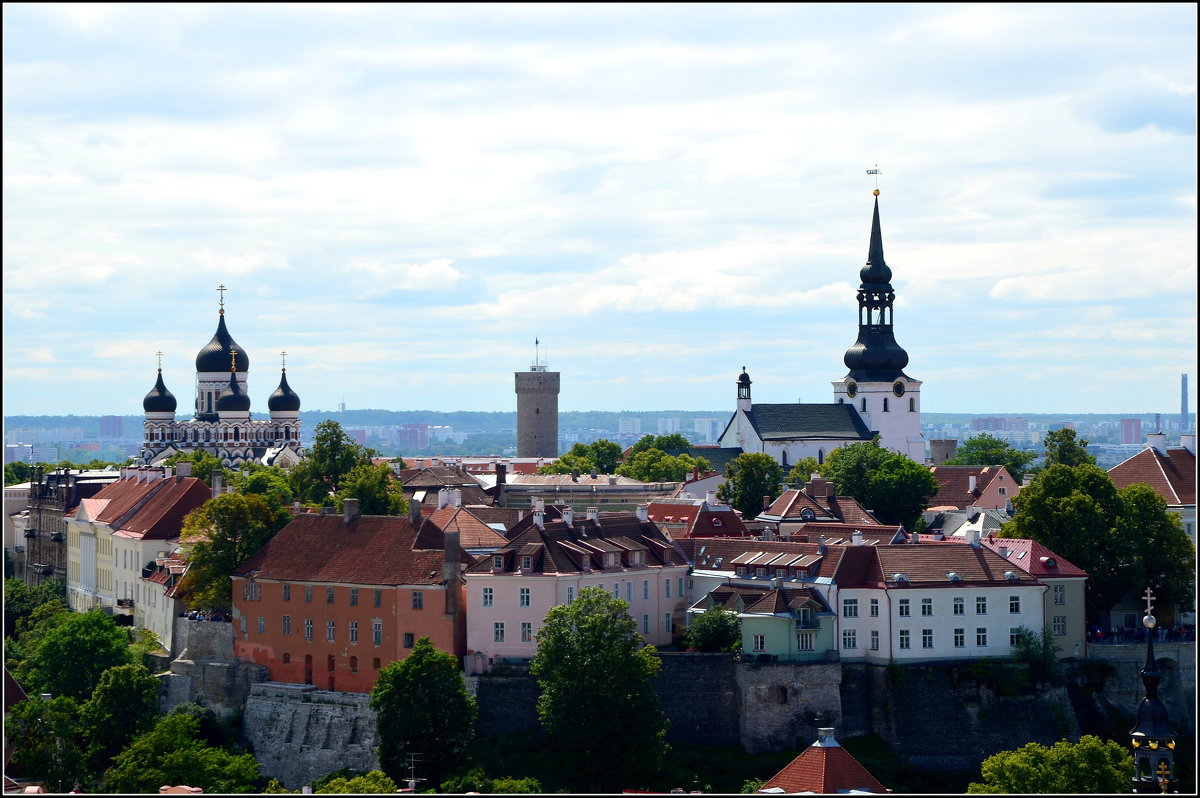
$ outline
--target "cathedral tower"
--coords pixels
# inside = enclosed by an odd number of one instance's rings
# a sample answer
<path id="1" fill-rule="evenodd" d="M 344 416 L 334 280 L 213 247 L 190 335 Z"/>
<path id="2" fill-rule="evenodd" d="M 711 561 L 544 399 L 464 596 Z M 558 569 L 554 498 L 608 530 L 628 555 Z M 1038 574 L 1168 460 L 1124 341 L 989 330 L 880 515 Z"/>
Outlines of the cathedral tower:
<path id="1" fill-rule="evenodd" d="M 535 351 L 535 359 L 528 372 L 515 372 L 515 388 L 517 396 L 517 457 L 558 457 L 558 396 L 560 388 L 560 373 L 548 371 L 545 361 L 538 358 Z"/>

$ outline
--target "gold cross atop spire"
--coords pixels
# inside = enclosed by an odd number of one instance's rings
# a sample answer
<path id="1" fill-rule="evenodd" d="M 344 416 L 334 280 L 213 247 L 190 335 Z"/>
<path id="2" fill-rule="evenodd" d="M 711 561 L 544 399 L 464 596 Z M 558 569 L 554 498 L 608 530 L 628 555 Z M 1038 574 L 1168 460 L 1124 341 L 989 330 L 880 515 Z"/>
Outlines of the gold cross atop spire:
<path id="1" fill-rule="evenodd" d="M 282 370 L 286 372 L 286 351 L 281 351 Z"/>
<path id="2" fill-rule="evenodd" d="M 220 314 L 223 315 L 224 311 L 224 304 L 223 295 L 226 290 L 228 290 L 222 283 L 217 288 L 220 295 L 220 300 L 219 304 L 220 310 Z"/>
<path id="3" fill-rule="evenodd" d="M 236 364 L 237 350 L 233 349 L 231 352 L 231 371 L 236 373 L 237 369 Z"/>
<path id="4" fill-rule="evenodd" d="M 159 350 L 156 354 L 158 367 L 158 371 L 161 372 L 162 360 L 163 353 Z"/>
<path id="5" fill-rule="evenodd" d="M 1146 604 L 1146 614 L 1147 616 L 1151 615 L 1153 607 L 1152 603 L 1154 596 L 1150 588 L 1147 587 L 1143 595 L 1143 599 Z"/>
<path id="6" fill-rule="evenodd" d="M 878 196 L 880 192 L 878 188 L 878 176 L 882 173 L 877 164 L 876 163 L 875 168 L 866 170 L 866 174 L 875 176 L 875 186 L 873 192 L 874 196 Z"/>

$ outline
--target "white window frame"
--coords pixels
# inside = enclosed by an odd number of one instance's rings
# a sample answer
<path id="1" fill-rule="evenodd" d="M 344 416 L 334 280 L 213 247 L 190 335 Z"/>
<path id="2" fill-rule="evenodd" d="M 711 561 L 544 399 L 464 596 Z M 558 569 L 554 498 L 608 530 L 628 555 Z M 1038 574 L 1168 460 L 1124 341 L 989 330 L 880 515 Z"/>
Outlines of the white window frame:
<path id="1" fill-rule="evenodd" d="M 494 607 L 494 588 L 489 586 L 482 588 L 481 597 L 481 606 L 487 608 Z"/>
<path id="2" fill-rule="evenodd" d="M 847 618 L 858 618 L 858 602 L 857 598 L 842 598 L 842 607 L 843 613 L 842 617 Z"/>

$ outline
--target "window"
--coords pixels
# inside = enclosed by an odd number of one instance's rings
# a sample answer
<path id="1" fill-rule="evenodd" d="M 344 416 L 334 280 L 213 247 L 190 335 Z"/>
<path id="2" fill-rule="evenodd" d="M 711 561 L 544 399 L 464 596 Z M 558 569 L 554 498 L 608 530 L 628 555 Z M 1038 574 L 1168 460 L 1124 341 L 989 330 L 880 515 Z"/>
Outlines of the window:
<path id="1" fill-rule="evenodd" d="M 666 579 L 664 583 L 665 593 L 665 598 L 671 598 L 671 583 L 670 579 Z"/>
<path id="2" fill-rule="evenodd" d="M 573 586 L 568 586 L 566 589 L 566 601 L 568 604 L 572 603 L 574 599 L 575 589 Z"/>
<path id="3" fill-rule="evenodd" d="M 906 598 L 903 599 L 899 599 L 898 604 L 898 613 L 899 617 L 910 617 L 910 600 Z"/>
<path id="4" fill-rule="evenodd" d="M 493 607 L 494 603 L 494 589 L 491 587 L 484 587 L 482 590 L 482 606 L 486 608 L 489 607 Z"/>
<path id="5" fill-rule="evenodd" d="M 331 587 L 327 587 L 326 592 L 326 600 L 327 604 L 333 604 L 335 595 L 335 588 Z"/>
<path id="6" fill-rule="evenodd" d="M 615 600 L 620 598 L 620 582 L 615 582 L 613 586 L 613 596 Z"/>
<path id="7" fill-rule="evenodd" d="M 1018 614 L 1021 612 L 1020 603 L 1020 596 L 1009 595 L 1009 610 L 1010 614 Z"/>
<path id="8" fill-rule="evenodd" d="M 332 620 L 327 620 L 327 642 L 335 642 L 335 635 L 336 621 Z"/>
<path id="9" fill-rule="evenodd" d="M 814 651 L 815 634 L 811 632 L 800 632 L 797 634 L 798 644 L 798 650 L 803 651 Z"/>
<path id="10" fill-rule="evenodd" d="M 521 557 L 521 566 L 522 570 L 531 570 L 532 566 L 532 556 L 526 555 Z"/>
<path id="11" fill-rule="evenodd" d="M 257 616 L 257 634 L 265 634 L 265 616 Z"/>
<path id="12" fill-rule="evenodd" d="M 625 583 L 626 585 L 626 602 L 631 604 L 632 600 L 632 590 L 633 586 L 631 581 Z"/>
<path id="13" fill-rule="evenodd" d="M 282 655 L 282 663 L 286 665 L 286 664 L 290 664 L 290 653 L 284 652 Z"/>
<path id="14" fill-rule="evenodd" d="M 372 619 L 372 641 L 374 646 L 380 646 L 382 643 L 382 619 Z"/>
<path id="15" fill-rule="evenodd" d="M 932 649 L 934 645 L 933 629 L 922 629 L 922 649 Z"/>
<path id="16" fill-rule="evenodd" d="M 1057 636 L 1061 636 L 1066 634 L 1066 616 L 1053 616 L 1053 634 Z"/>
<path id="17" fill-rule="evenodd" d="M 349 661 L 350 663 L 350 671 L 353 673 L 357 673 L 358 669 L 358 661 L 356 656 L 351 656 Z"/>
<path id="18" fill-rule="evenodd" d="M 987 647 L 987 639 L 988 635 L 986 627 L 979 627 L 976 631 L 976 645 L 980 647 Z"/>
<path id="19" fill-rule="evenodd" d="M 349 635 L 349 642 L 352 644 L 357 644 L 358 640 L 358 621 L 350 621 L 348 633 Z"/>
<path id="20" fill-rule="evenodd" d="M 282 633 L 286 635 L 290 635 L 291 633 L 292 620 L 290 615 L 282 615 Z"/>
<path id="21" fill-rule="evenodd" d="M 899 633 L 899 648 L 903 650 L 911 648 L 911 636 L 909 630 L 901 630 Z"/>
<path id="22" fill-rule="evenodd" d="M 684 577 L 678 577 L 677 590 L 677 596 L 682 599 L 685 595 L 684 586 Z"/>
<path id="23" fill-rule="evenodd" d="M 521 622 L 521 642 L 527 643 L 532 642 L 533 638 L 532 626 L 532 622 Z"/>
<path id="24" fill-rule="evenodd" d="M 857 649 L 857 637 L 856 630 L 852 629 L 844 629 L 842 633 L 842 649 Z"/>
<path id="25" fill-rule="evenodd" d="M 673 631 L 672 617 L 670 613 L 665 613 L 664 618 L 664 630 L 669 633 Z"/>
<path id="26" fill-rule="evenodd" d="M 1007 494 L 1007 488 L 1003 486 L 999 487 L 998 488 L 998 494 L 1001 496 L 1006 496 Z"/>
<path id="27" fill-rule="evenodd" d="M 414 633 L 403 633 L 402 641 L 404 648 L 414 648 Z"/>
<path id="28" fill-rule="evenodd" d="M 878 630 L 872 630 L 870 633 L 870 650 L 877 651 L 880 647 L 880 636 Z"/>
<path id="29" fill-rule="evenodd" d="M 530 588 L 526 587 L 519 588 L 519 606 L 523 608 L 530 607 L 531 597 Z"/>
<path id="30" fill-rule="evenodd" d="M 753 637 L 753 651 L 757 652 L 761 652 L 765 651 L 765 635 L 759 634 L 755 634 Z"/>
<path id="31" fill-rule="evenodd" d="M 915 398 L 909 398 L 908 402 L 909 404 L 909 412 L 915 412 Z"/>
<path id="32" fill-rule="evenodd" d="M 374 595 L 373 600 L 373 607 L 381 607 L 382 603 L 382 590 L 377 589 L 373 591 Z"/>
<path id="33" fill-rule="evenodd" d="M 505 633 L 504 622 L 494 622 L 493 627 L 493 643 L 503 643 Z"/>
<path id="34" fill-rule="evenodd" d="M 961 628 L 955 628 L 953 635 L 954 647 L 959 648 L 965 647 L 965 629 Z"/>
<path id="35" fill-rule="evenodd" d="M 843 599 L 843 617 L 848 618 L 858 618 L 858 603 L 857 599 Z"/>
<path id="36" fill-rule="evenodd" d="M 414 590 L 412 593 L 412 609 L 416 610 L 423 609 L 423 591 Z"/>
<path id="37" fill-rule="evenodd" d="M 883 412 L 889 412 L 889 400 L 885 397 L 883 400 Z"/>
<path id="38" fill-rule="evenodd" d="M 987 597 L 983 596 L 976 596 L 976 615 L 987 615 Z"/>
<path id="39" fill-rule="evenodd" d="M 282 585 L 282 601 L 286 602 L 290 602 L 291 596 L 291 585 L 286 583 Z"/>
<path id="40" fill-rule="evenodd" d="M 1010 628 L 1009 635 L 1009 641 L 1010 647 L 1016 647 L 1018 642 L 1018 628 Z"/>
<path id="41" fill-rule="evenodd" d="M 924 617 L 929 617 L 933 615 L 933 602 L 932 598 L 923 598 L 921 601 L 921 615 Z"/>
<path id="42" fill-rule="evenodd" d="M 313 589 L 311 585 L 305 585 L 305 603 L 312 603 L 313 599 Z"/>
<path id="43" fill-rule="evenodd" d="M 359 602 L 359 590 L 356 588 L 351 588 L 350 593 L 349 600 L 350 606 L 357 606 Z"/>
<path id="44" fill-rule="evenodd" d="M 642 635 L 649 635 L 649 614 L 643 614 L 642 619 Z"/>
<path id="45" fill-rule="evenodd" d="M 313 623 L 312 619 L 305 619 L 304 632 L 305 640 L 311 642 L 313 639 Z"/>
<path id="46" fill-rule="evenodd" d="M 1056 605 L 1065 605 L 1065 585 L 1053 585 L 1053 603 Z"/>
<path id="47" fill-rule="evenodd" d="M 879 617 L 879 600 L 873 597 L 870 601 L 870 612 L 869 610 L 870 617 Z"/>
<path id="48" fill-rule="evenodd" d="M 502 555 L 494 555 L 492 559 L 493 565 L 493 570 L 502 570 L 504 566 L 504 559 Z"/>
<path id="49" fill-rule="evenodd" d="M 649 599 L 649 580 L 643 580 L 643 599 Z"/>

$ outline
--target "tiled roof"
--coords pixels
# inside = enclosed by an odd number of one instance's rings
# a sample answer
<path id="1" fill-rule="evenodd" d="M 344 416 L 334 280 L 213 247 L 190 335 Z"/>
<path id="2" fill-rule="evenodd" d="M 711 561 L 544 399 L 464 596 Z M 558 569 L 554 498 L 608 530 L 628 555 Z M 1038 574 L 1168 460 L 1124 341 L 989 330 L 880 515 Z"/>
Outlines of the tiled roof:
<path id="1" fill-rule="evenodd" d="M 534 572 L 565 574 L 581 572 L 581 558 L 587 553 L 591 553 L 591 567 L 594 572 L 603 572 L 602 552 L 644 551 L 645 566 L 682 565 L 683 559 L 669 540 L 653 522 L 640 522 L 634 515 L 602 516 L 595 521 L 589 521 L 576 515 L 573 526 L 568 527 L 561 519 L 546 519 L 542 528 L 532 524 L 515 534 L 508 544 L 493 553 L 505 557 L 506 567 L 514 567 L 513 558 L 508 554 L 539 556 L 532 564 Z M 474 573 L 492 573 L 492 558 L 483 558 L 467 571 Z"/>
<path id="2" fill-rule="evenodd" d="M 733 561 L 742 555 L 757 553 L 792 553 L 798 555 L 816 555 L 819 551 L 819 544 L 778 541 L 766 541 L 754 539 L 690 538 L 677 541 L 696 569 L 734 571 Z M 828 546 L 824 555 L 814 564 L 809 567 L 809 578 L 832 577 L 843 555 L 850 547 Z"/>
<path id="3" fill-rule="evenodd" d="M 585 472 L 576 477 L 571 474 L 550 474 L 546 475 L 532 474 L 520 474 L 510 475 L 507 483 L 511 485 L 542 485 L 546 486 L 559 485 L 607 485 L 611 484 L 622 485 L 641 485 L 647 483 L 620 475 L 610 475 L 598 474 L 595 478 Z"/>
<path id="4" fill-rule="evenodd" d="M 403 469 L 398 473 L 398 478 L 405 488 L 424 487 L 440 488 L 441 487 L 480 486 L 477 480 L 463 468 L 456 466 L 434 466 L 436 467 Z"/>
<path id="5" fill-rule="evenodd" d="M 803 510 L 810 510 L 814 520 L 832 521 L 860 525 L 878 525 L 879 523 L 857 500 L 847 496 L 812 496 L 808 490 L 787 489 L 758 518 L 773 521 L 792 521 L 803 520 Z"/>
<path id="6" fill-rule="evenodd" d="M 346 525 L 341 515 L 304 514 L 295 517 L 262 549 L 235 570 L 233 575 L 247 575 L 256 570 L 259 578 L 292 581 L 385 585 L 441 584 L 444 553 L 439 549 L 415 549 L 416 533 L 406 516 L 359 516 Z M 463 550 L 460 562 L 469 563 L 474 560 Z"/>
<path id="7" fill-rule="evenodd" d="M 760 585 L 728 584 L 716 588 L 693 605 L 693 609 L 703 609 L 707 607 L 709 599 L 717 606 L 736 612 L 740 598 L 742 606 L 741 612 L 763 614 L 787 614 L 807 604 L 815 604 L 819 612 L 829 609 L 819 591 L 803 587 L 787 587 L 777 588 Z"/>
<path id="8" fill-rule="evenodd" d="M 502 534 L 488 526 L 465 507 L 446 506 L 433 512 L 421 526 L 418 541 L 418 548 L 440 548 L 443 544 L 445 531 L 458 531 L 460 547 L 473 549 L 486 548 L 494 549 L 506 545 L 508 541 Z M 433 537 L 429 537 L 427 529 L 437 532 Z"/>
<path id="9" fill-rule="evenodd" d="M 762 440 L 825 439 L 852 439 L 868 441 L 873 437 L 856 410 L 849 404 L 753 404 L 747 416 Z"/>
<path id="10" fill-rule="evenodd" d="M 745 451 L 739 447 L 694 446 L 682 451 L 694 458 L 703 458 L 709 462 L 714 472 L 722 475 L 726 473 L 729 462 Z"/>
<path id="11" fill-rule="evenodd" d="M 655 499 L 648 504 L 649 518 L 669 530 L 672 537 L 743 537 L 749 534 L 740 515 L 727 505 L 710 505 L 704 499 Z"/>
<path id="12" fill-rule="evenodd" d="M 1028 572 L 1036 578 L 1055 577 L 1088 577 L 1087 573 L 1040 543 L 1032 540 L 994 537 L 989 536 L 981 539 L 982 544 L 999 554 L 1001 547 L 1008 550 L 1007 561 Z"/>
<path id="13" fill-rule="evenodd" d="M 147 539 L 166 539 L 178 536 L 183 520 L 187 513 L 201 505 L 211 497 L 211 490 L 200 480 L 193 477 L 172 477 L 146 481 L 131 479 L 121 479 L 106 486 L 91 498 L 81 500 L 81 504 L 92 520 L 110 527 L 123 536 Z"/>
<path id="14" fill-rule="evenodd" d="M 894 578 L 898 574 L 906 574 L 909 586 L 949 585 L 954 584 L 947 574 L 956 573 L 961 579 L 961 584 L 982 586 L 1004 584 L 1028 586 L 1038 584 L 1038 580 L 1010 563 L 989 548 L 955 544 L 926 544 L 911 545 L 830 547 L 830 550 L 843 550 L 848 552 L 834 578 L 840 587 L 859 585 L 902 587 L 906 584 Z M 1016 578 L 1009 581 L 1005 572 L 1013 573 Z"/>
<path id="15" fill-rule="evenodd" d="M 948 506 L 964 508 L 974 504 L 993 480 L 1003 475 L 1007 485 L 1012 485 L 1014 495 L 1019 487 L 1003 466 L 982 466 L 978 465 L 956 466 L 932 466 L 930 470 L 937 481 L 939 488 L 937 493 L 928 502 L 929 507 Z M 976 488 L 973 492 L 969 490 L 970 476 L 976 477 Z"/>
<path id="16" fill-rule="evenodd" d="M 821 536 L 825 537 L 827 545 L 840 545 L 852 543 L 853 532 L 862 532 L 864 544 L 887 545 L 895 541 L 902 542 L 907 539 L 900 528 L 891 526 L 825 522 L 816 521 L 801 524 L 788 534 L 788 539 L 801 542 L 818 543 Z"/>
<path id="17" fill-rule="evenodd" d="M 847 751 L 835 742 L 831 745 L 819 741 L 806 749 L 779 772 L 760 787 L 759 792 L 778 789 L 785 793 L 800 793 L 835 794 L 852 790 L 865 791 L 873 793 L 886 793 L 887 789 L 874 777 Z"/>
<path id="18" fill-rule="evenodd" d="M 519 508 L 496 507 L 488 505 L 465 504 L 472 514 L 482 522 L 489 525 L 496 524 L 502 525 L 506 530 L 510 529 L 527 515 L 529 511 Z"/>
<path id="19" fill-rule="evenodd" d="M 1169 506 L 1196 505 L 1196 455 L 1185 448 L 1168 448 L 1166 456 L 1150 446 L 1137 454 L 1109 470 L 1109 474 L 1117 488 L 1124 487 L 1137 483 L 1146 483 L 1157 493 L 1164 498 Z"/>

